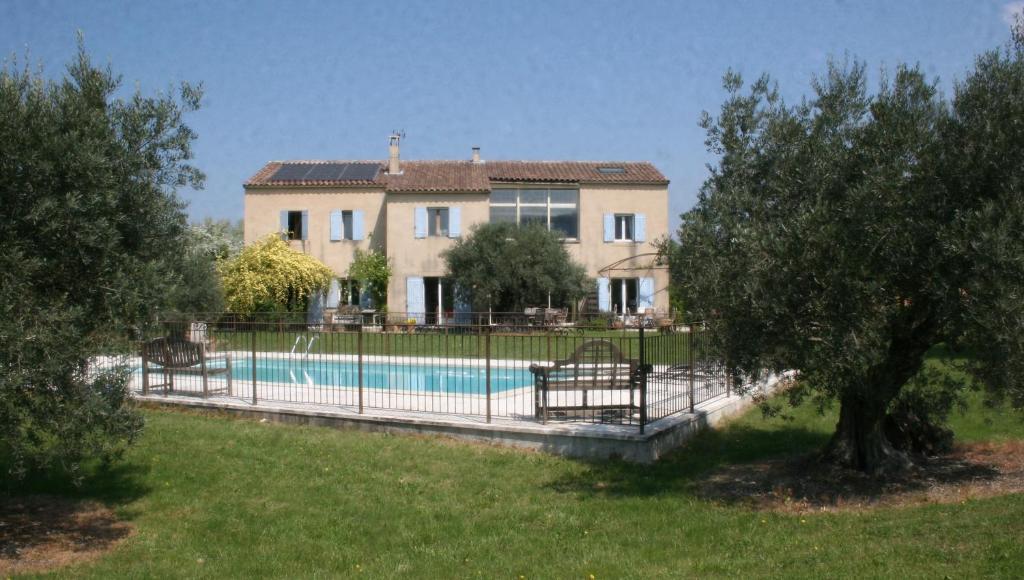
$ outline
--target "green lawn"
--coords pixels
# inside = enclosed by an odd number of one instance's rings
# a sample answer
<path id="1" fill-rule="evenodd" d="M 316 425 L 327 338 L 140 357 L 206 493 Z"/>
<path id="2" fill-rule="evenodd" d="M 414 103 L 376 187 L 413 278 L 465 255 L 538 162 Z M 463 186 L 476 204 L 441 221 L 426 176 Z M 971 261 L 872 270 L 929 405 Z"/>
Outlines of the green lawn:
<path id="1" fill-rule="evenodd" d="M 115 507 L 120 516 L 136 524 L 138 533 L 100 561 L 59 572 L 68 577 L 294 577 L 517 578 L 640 578 L 695 576 L 854 577 L 1021 577 L 1024 571 L 1024 496 L 1016 495 L 957 504 L 839 514 L 779 515 L 711 504 L 692 494 L 693 481 L 714 466 L 809 450 L 824 443 L 835 420 L 801 408 L 793 421 L 763 419 L 755 410 L 717 432 L 708 432 L 654 467 L 613 462 L 587 463 L 538 454 L 430 438 L 401 437 L 147 410 L 146 435 L 115 470 L 91 480 L 80 491 L 36 481 L 28 489 L 96 498 Z M 955 415 L 953 424 L 961 439 L 1024 438 L 1021 413 L 981 408 L 975 400 L 967 416 Z"/>
<path id="2" fill-rule="evenodd" d="M 565 358 L 587 340 L 602 339 L 611 341 L 629 358 L 639 358 L 639 334 L 635 331 L 572 330 L 563 334 L 547 333 L 494 333 L 490 338 L 490 354 L 494 359 L 551 360 Z M 469 333 L 420 332 L 411 334 L 399 332 L 365 332 L 362 336 L 362 351 L 365 355 L 428 356 L 459 358 L 485 358 L 487 342 L 485 335 Z M 686 362 L 690 346 L 688 333 L 661 334 L 652 330 L 646 333 L 647 361 L 653 364 Z M 255 333 L 255 345 L 258 352 L 290 352 L 301 336 L 298 352 L 303 352 L 307 342 L 313 334 L 297 330 L 276 332 L 260 331 Z M 314 354 L 357 354 L 360 349 L 358 332 L 323 332 L 318 334 L 309 351 Z M 245 331 L 218 330 L 213 333 L 218 349 L 247 351 L 253 348 L 253 334 Z M 696 333 L 694 348 L 700 357 L 702 334 Z"/>

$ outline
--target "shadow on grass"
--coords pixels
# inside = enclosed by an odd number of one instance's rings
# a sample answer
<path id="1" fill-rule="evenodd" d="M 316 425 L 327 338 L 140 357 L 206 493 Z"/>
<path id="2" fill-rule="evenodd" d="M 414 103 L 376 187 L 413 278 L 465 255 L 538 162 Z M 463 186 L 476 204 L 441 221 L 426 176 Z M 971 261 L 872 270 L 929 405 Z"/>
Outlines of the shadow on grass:
<path id="1" fill-rule="evenodd" d="M 84 468 L 84 477 L 80 485 L 76 486 L 68 476 L 55 473 L 33 473 L 19 481 L 9 481 L 0 487 L 0 500 L 32 495 L 50 495 L 79 500 L 92 500 L 108 505 L 122 505 L 133 501 L 144 496 L 152 490 L 144 481 L 150 469 L 148 465 L 142 465 L 125 459 L 108 466 L 91 465 Z M 0 471 L 7 473 L 9 467 L 5 464 L 0 464 Z"/>
<path id="2" fill-rule="evenodd" d="M 759 509 L 793 511 L 912 504 L 925 500 L 942 502 L 958 501 L 965 490 L 980 497 L 1020 489 L 1014 473 L 1023 473 L 1020 449 L 1015 448 L 988 450 L 962 446 L 953 453 L 920 462 L 909 470 L 877 477 L 817 461 L 817 452 L 826 445 L 831 433 L 794 424 L 779 425 L 746 420 L 718 430 L 708 429 L 698 434 L 685 445 L 652 465 L 640 465 L 619 461 L 587 461 L 585 469 L 559 477 L 546 486 L 561 493 L 608 498 L 650 497 L 669 494 L 689 496 L 696 500 Z"/>
<path id="3" fill-rule="evenodd" d="M 768 429 L 744 424 L 733 424 L 721 430 L 708 429 L 696 435 L 684 446 L 675 450 L 653 465 L 640 465 L 619 460 L 607 461 L 583 461 L 587 467 L 585 471 L 561 478 L 549 484 L 550 488 L 560 492 L 599 495 L 603 497 L 653 496 L 668 493 L 693 492 L 708 473 L 729 465 L 742 464 L 772 458 L 807 454 L 821 448 L 827 441 L 830 434 L 795 426 Z"/>

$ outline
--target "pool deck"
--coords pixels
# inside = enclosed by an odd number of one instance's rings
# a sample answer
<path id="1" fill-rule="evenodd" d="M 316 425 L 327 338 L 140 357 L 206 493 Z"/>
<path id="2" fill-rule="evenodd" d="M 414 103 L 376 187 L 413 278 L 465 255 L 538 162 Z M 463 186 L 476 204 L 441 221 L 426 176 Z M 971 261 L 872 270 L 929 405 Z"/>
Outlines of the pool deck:
<path id="1" fill-rule="evenodd" d="M 532 386 L 498 392 L 490 395 L 490 422 L 487 415 L 488 398 L 482 395 L 314 385 L 233 379 L 229 395 L 225 375 L 212 375 L 208 381 L 208 396 L 203 398 L 200 376 L 191 373 L 175 373 L 175 389 L 168 392 L 156 386 L 143 395 L 141 376 L 137 373 L 132 382 L 133 395 L 143 406 L 184 408 L 287 423 L 308 424 L 369 431 L 444 436 L 530 449 L 585 459 L 617 458 L 649 464 L 696 432 L 750 406 L 752 393 L 773 391 L 782 377 L 773 377 L 740 390 L 746 395 L 714 396 L 710 386 L 696 380 L 694 412 L 680 412 L 647 424 L 642 434 L 638 425 L 551 420 L 545 424 L 536 419 Z M 689 385 L 681 382 L 663 381 L 648 385 L 648 409 L 688 407 Z M 365 363 L 386 362 L 393 364 L 445 364 L 437 360 L 414 357 L 364 357 Z M 626 394 L 619 392 L 591 393 L 592 399 L 608 403 L 625 401 Z M 490 361 L 494 368 L 528 367 L 530 361 L 498 361 Z M 452 359 L 452 365 L 477 366 L 481 362 L 474 359 Z M 328 360 L 355 362 L 355 357 L 348 355 L 329 355 Z M 249 353 L 232 353 L 236 362 L 246 359 Z M 161 373 L 151 373 L 151 384 L 162 381 Z M 254 405 L 252 394 L 255 385 L 257 397 Z M 360 414 L 360 394 L 363 404 Z"/>

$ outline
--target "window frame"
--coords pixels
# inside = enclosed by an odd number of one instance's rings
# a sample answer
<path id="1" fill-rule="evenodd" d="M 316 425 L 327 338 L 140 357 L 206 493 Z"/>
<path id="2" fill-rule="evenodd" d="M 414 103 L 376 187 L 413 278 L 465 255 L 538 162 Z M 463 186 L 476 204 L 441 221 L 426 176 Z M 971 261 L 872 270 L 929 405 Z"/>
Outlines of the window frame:
<path id="1" fill-rule="evenodd" d="M 342 278 L 337 278 L 339 285 L 339 308 L 342 306 L 360 306 L 360 301 L 362 290 L 361 286 L 358 280 L 347 278 Z"/>
<path id="2" fill-rule="evenodd" d="M 636 314 L 638 309 L 640 278 L 636 277 L 623 277 L 619 278 L 609 278 L 609 306 L 613 312 L 619 315 L 626 315 L 630 307 L 630 290 L 632 290 L 632 314 Z M 618 292 L 620 300 L 620 304 L 615 303 L 616 292 Z M 621 306 L 621 309 L 617 310 L 617 306 Z"/>
<path id="3" fill-rule="evenodd" d="M 287 241 L 302 241 L 303 212 L 302 210 L 287 210 L 288 218 Z M 293 229 L 293 219 L 295 215 L 298 218 L 294 220 L 298 227 Z"/>
<path id="4" fill-rule="evenodd" d="M 340 241 L 354 241 L 354 210 L 341 210 L 341 234 Z"/>
<path id="5" fill-rule="evenodd" d="M 518 226 L 522 224 L 522 208 L 545 208 L 545 225 L 548 231 L 555 231 L 561 234 L 566 234 L 562 229 L 552 229 L 552 209 L 575 209 L 576 236 L 563 235 L 562 241 L 571 242 L 579 242 L 580 224 L 580 196 L 578 187 L 556 187 L 524 186 L 520 187 L 497 188 L 493 191 L 515 192 L 515 202 L 506 201 L 496 202 L 489 200 L 489 209 L 495 207 L 514 208 L 514 223 Z M 522 191 L 546 191 L 545 203 L 522 201 Z M 564 202 L 552 202 L 552 191 L 571 191 L 575 193 L 575 202 L 570 203 Z M 489 216 L 489 223 L 498 223 L 493 221 L 493 216 Z"/>
<path id="6" fill-rule="evenodd" d="M 427 207 L 427 233 L 426 237 L 437 237 L 448 238 L 450 233 L 450 208 L 446 206 L 435 206 L 433 207 Z"/>
<path id="7" fill-rule="evenodd" d="M 616 213 L 614 216 L 614 232 L 613 241 L 618 242 L 635 242 L 636 234 L 635 221 L 636 223 L 636 214 L 630 213 Z M 628 236 L 620 236 L 620 232 L 625 233 L 627 223 L 628 225 Z"/>

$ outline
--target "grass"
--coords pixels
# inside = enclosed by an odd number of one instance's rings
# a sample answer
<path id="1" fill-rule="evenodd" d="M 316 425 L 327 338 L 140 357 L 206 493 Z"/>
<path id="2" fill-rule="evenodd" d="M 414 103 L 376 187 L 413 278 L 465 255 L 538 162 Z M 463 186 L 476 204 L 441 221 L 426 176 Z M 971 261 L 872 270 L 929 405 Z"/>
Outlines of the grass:
<path id="1" fill-rule="evenodd" d="M 627 358 L 639 358 L 639 334 L 635 331 L 574 330 L 565 334 L 547 333 L 495 333 L 490 338 L 490 357 L 498 359 L 537 360 L 553 360 L 566 358 L 587 340 L 602 339 L 612 341 Z M 417 333 L 387 332 L 363 332 L 361 350 L 365 355 L 424 356 L 459 358 L 485 358 L 487 341 L 485 335 L 473 333 L 449 333 L 438 331 Z M 645 338 L 646 360 L 653 364 L 686 362 L 690 346 L 688 333 L 661 334 L 651 329 Z M 360 350 L 358 332 L 324 332 L 318 334 L 310 350 L 311 354 L 357 354 Z M 290 352 L 300 336 L 302 341 L 297 348 L 303 350 L 312 333 L 298 330 L 277 332 L 261 331 L 255 333 L 256 350 L 260 352 Z M 218 349 L 247 351 L 253 348 L 253 333 L 244 331 L 219 330 L 213 333 Z M 699 333 L 695 337 L 695 350 L 699 353 L 702 340 Z"/>
<path id="2" fill-rule="evenodd" d="M 1013 495 L 958 504 L 805 516 L 755 512 L 741 507 L 715 505 L 693 495 L 693 482 L 716 466 L 811 450 L 825 442 L 836 418 L 801 407 L 792 420 L 764 419 L 754 410 L 722 429 L 697 436 L 688 447 L 653 466 L 637 466 L 614 461 L 593 463 L 434 438 L 400 437 L 146 410 L 146 435 L 113 470 L 99 473 L 78 491 L 55 482 L 33 481 L 26 490 L 100 499 L 137 526 L 138 534 L 98 562 L 57 572 L 67 577 L 275 577 L 586 578 L 719 576 L 802 577 L 1020 577 L 1024 570 L 1024 496 Z M 951 422 L 961 440 L 1024 439 L 1022 415 L 1004 408 L 986 409 L 973 398 L 967 414 L 955 414 Z"/>

